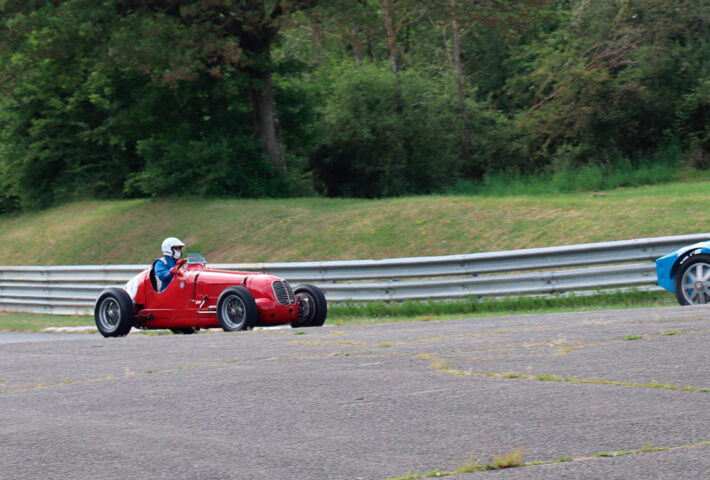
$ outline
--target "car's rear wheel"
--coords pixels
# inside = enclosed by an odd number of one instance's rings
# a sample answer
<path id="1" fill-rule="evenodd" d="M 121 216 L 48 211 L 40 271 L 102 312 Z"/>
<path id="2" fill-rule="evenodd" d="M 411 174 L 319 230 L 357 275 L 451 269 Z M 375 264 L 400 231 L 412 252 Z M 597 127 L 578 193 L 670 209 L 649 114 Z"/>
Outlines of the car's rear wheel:
<path id="1" fill-rule="evenodd" d="M 303 284 L 298 286 L 294 289 L 294 293 L 299 306 L 299 315 L 297 320 L 291 323 L 292 328 L 311 327 L 318 327 L 324 324 L 327 314 L 327 303 L 324 295 L 321 289 L 314 285 L 308 284 Z"/>
<path id="2" fill-rule="evenodd" d="M 226 289 L 221 293 L 217 303 L 217 314 L 219 323 L 223 330 L 229 332 L 254 328 L 258 320 L 258 310 L 253 296 L 245 287 L 231 287 Z"/>
<path id="3" fill-rule="evenodd" d="M 132 327 L 134 319 L 134 309 L 133 302 L 129 294 L 125 290 L 118 288 L 108 288 L 103 291 L 96 303 L 94 314 L 96 326 L 101 334 L 105 337 L 118 337 L 127 335 Z"/>
<path id="4" fill-rule="evenodd" d="M 676 275 L 674 287 L 677 300 L 682 305 L 697 305 L 710 303 L 710 255 L 701 254 L 688 257 L 680 266 Z"/>

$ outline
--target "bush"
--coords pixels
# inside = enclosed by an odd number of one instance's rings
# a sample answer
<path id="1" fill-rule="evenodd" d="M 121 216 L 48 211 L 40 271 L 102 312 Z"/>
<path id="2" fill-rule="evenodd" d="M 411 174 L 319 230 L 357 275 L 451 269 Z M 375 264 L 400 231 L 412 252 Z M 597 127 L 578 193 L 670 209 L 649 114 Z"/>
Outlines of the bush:
<path id="1" fill-rule="evenodd" d="M 319 141 L 312 155 L 311 164 L 319 190 L 331 196 L 377 197 L 416 193 L 427 193 L 439 190 L 452 176 L 459 153 L 456 132 L 457 119 L 451 107 L 451 96 L 436 79 L 422 77 L 414 73 L 401 73 L 402 105 L 398 109 L 398 93 L 396 80 L 389 68 L 375 65 L 366 65 L 359 68 L 345 67 L 337 71 L 327 92 L 322 109 L 322 119 L 318 125 Z"/>
<path id="2" fill-rule="evenodd" d="M 137 153 L 146 160 L 144 170 L 131 176 L 126 185 L 126 193 L 133 194 L 166 196 L 175 195 L 186 195 L 220 197 L 251 197 L 278 196 L 280 192 L 287 192 L 285 181 L 273 172 L 267 160 L 259 153 L 258 140 L 248 136 L 215 135 L 195 139 L 185 136 L 149 138 L 138 143 Z"/>

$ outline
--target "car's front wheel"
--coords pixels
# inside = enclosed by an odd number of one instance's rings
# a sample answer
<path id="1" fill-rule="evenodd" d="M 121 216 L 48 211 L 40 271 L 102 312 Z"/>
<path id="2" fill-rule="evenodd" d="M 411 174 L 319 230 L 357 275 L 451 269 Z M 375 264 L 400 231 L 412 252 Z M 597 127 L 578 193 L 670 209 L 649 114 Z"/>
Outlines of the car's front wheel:
<path id="1" fill-rule="evenodd" d="M 682 263 L 677 272 L 674 285 L 676 297 L 681 305 L 696 305 L 710 303 L 710 255 L 700 254 L 689 257 Z"/>
<path id="2" fill-rule="evenodd" d="M 314 285 L 308 284 L 303 284 L 298 286 L 294 289 L 294 293 L 299 306 L 299 312 L 298 319 L 290 324 L 293 328 L 308 327 L 318 327 L 324 324 L 327 314 L 327 303 L 324 295 L 321 289 Z"/>
<path id="3" fill-rule="evenodd" d="M 252 294 L 244 287 L 238 286 L 227 288 L 221 293 L 217 303 L 217 314 L 219 323 L 223 330 L 229 332 L 254 328 L 258 320 L 258 311 L 256 303 Z"/>
<path id="4" fill-rule="evenodd" d="M 118 337 L 127 335 L 132 327 L 134 319 L 134 307 L 133 302 L 130 296 L 125 290 L 118 288 L 108 288 L 103 291 L 96 303 L 94 314 L 96 326 L 101 334 L 105 337 Z"/>

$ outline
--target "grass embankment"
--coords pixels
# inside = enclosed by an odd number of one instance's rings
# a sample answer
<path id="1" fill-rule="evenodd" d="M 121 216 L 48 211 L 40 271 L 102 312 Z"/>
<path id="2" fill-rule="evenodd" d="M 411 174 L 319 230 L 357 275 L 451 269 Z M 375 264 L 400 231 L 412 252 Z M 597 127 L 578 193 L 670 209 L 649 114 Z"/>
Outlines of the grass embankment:
<path id="1" fill-rule="evenodd" d="M 0 243 L 3 253 L 2 263 L 16 265 L 145 264 L 159 256 L 162 238 L 175 235 L 188 243 L 188 251 L 202 253 L 212 263 L 302 261 L 366 259 L 456 254 L 551 246 L 703 232 L 710 230 L 706 217 L 695 213 L 698 207 L 710 201 L 710 182 L 689 181 L 659 186 L 619 189 L 601 193 L 583 193 L 510 197 L 480 196 L 429 196 L 374 200 L 358 200 L 314 198 L 273 200 L 165 200 L 85 201 L 22 215 L 0 216 Z"/>
<path id="2" fill-rule="evenodd" d="M 145 264 L 157 257 L 163 237 L 174 235 L 188 243 L 188 252 L 202 252 L 212 263 L 303 261 L 380 258 L 458 254 L 707 232 L 710 228 L 704 216 L 691 213 L 710 201 L 710 181 L 689 180 L 660 186 L 617 189 L 601 193 L 510 196 L 434 196 L 371 200 L 326 199 L 318 198 L 271 200 L 165 200 L 83 201 L 23 215 L 0 216 L 0 241 L 4 252 L 2 264 L 20 265 Z M 496 314 L 674 304 L 671 293 L 638 293 L 631 295 L 570 299 L 475 302 L 477 301 L 380 303 L 360 307 L 332 305 L 328 323 L 393 319 L 426 319 Z M 0 314 L 0 329 L 34 329 L 33 324 L 49 326 L 60 320 L 62 325 L 92 324 L 88 317 L 53 317 Z"/>

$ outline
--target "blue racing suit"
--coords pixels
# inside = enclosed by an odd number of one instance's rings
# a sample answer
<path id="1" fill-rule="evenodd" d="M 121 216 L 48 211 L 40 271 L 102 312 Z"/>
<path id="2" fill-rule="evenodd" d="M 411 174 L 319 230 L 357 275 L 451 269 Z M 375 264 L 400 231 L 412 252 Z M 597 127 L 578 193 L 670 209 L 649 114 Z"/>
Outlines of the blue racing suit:
<path id="1" fill-rule="evenodd" d="M 154 262 L 154 267 L 156 278 L 158 282 L 158 292 L 164 291 L 170 283 L 174 276 L 170 272 L 171 269 L 176 266 L 176 260 L 170 256 L 164 256 Z"/>

